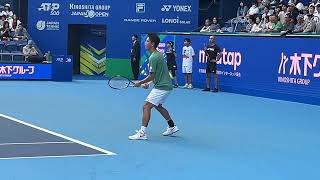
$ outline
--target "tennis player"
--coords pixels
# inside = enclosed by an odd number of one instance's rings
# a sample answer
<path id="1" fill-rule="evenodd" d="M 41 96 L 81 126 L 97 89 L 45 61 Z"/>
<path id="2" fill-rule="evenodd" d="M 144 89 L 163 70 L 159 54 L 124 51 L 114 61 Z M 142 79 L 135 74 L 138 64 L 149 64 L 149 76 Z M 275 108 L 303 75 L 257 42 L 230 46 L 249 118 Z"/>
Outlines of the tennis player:
<path id="1" fill-rule="evenodd" d="M 154 87 L 146 99 L 143 108 L 143 112 L 142 125 L 140 129 L 133 135 L 128 138 L 134 140 L 147 140 L 147 133 L 146 129 L 147 129 L 151 114 L 151 110 L 154 106 L 165 119 L 169 126 L 163 134 L 164 136 L 168 136 L 179 131 L 178 127 L 174 123 L 169 114 L 169 113 L 162 105 L 173 89 L 171 79 L 169 75 L 169 71 L 167 65 L 164 55 L 156 49 L 160 43 L 160 39 L 157 34 L 148 34 L 145 43 L 145 48 L 152 55 L 149 57 L 150 69 L 150 74 L 144 79 L 140 81 L 136 82 L 135 86 L 138 87 L 142 86 L 143 88 L 147 89 L 152 81 L 154 83 Z"/>

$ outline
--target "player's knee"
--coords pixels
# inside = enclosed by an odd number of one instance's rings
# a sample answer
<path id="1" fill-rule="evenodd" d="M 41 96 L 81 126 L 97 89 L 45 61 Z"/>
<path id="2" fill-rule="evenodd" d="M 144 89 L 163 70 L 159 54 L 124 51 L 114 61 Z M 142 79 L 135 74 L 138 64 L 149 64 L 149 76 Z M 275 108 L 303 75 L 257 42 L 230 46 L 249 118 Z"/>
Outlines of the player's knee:
<path id="1" fill-rule="evenodd" d="M 143 110 L 148 110 L 152 109 L 153 106 L 151 105 L 153 104 L 147 103 L 143 106 Z"/>

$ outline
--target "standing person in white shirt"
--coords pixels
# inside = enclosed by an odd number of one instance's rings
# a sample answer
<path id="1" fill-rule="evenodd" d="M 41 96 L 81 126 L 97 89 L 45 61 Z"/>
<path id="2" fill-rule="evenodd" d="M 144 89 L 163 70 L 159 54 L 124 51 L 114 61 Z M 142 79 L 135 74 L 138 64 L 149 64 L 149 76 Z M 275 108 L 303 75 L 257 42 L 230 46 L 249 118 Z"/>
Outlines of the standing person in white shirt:
<path id="1" fill-rule="evenodd" d="M 182 66 L 182 71 L 185 76 L 185 85 L 183 88 L 191 89 L 193 88 L 192 81 L 192 77 L 193 61 L 195 54 L 194 50 L 191 45 L 191 41 L 190 38 L 185 38 L 184 41 L 184 46 L 182 50 L 183 59 Z"/>

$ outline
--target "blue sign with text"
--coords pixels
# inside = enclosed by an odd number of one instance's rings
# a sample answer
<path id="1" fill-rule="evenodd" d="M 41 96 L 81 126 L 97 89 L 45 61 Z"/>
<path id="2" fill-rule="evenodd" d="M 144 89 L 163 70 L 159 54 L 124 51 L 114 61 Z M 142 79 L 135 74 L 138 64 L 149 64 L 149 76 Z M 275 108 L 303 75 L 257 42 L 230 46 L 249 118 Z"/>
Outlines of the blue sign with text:
<path id="1" fill-rule="evenodd" d="M 107 58 L 115 58 L 128 59 L 131 45 L 131 35 L 147 32 L 172 31 L 189 31 L 198 27 L 198 1 L 190 0 L 180 1 L 182 0 L 164 0 L 160 1 L 148 0 L 132 0 L 123 2 L 118 0 L 101 0 L 97 1 L 87 0 L 73 0 L 69 1 L 61 0 L 29 0 L 28 13 L 29 11 L 28 26 L 28 30 L 34 40 L 44 53 L 49 50 L 54 54 L 67 54 L 68 38 L 68 25 L 73 24 L 87 24 L 106 25 L 107 29 L 107 36 L 106 40 L 107 50 Z"/>
<path id="2" fill-rule="evenodd" d="M 217 62 L 218 66 L 219 84 L 222 91 L 239 93 L 301 102 L 316 104 L 320 104 L 320 64 L 319 39 L 315 38 L 301 38 L 259 37 L 216 36 L 216 44 L 221 47 L 222 58 Z M 166 36 L 174 36 L 166 39 L 175 39 L 175 45 L 177 56 L 178 69 L 177 74 L 180 84 L 184 84 L 184 77 L 182 73 L 182 56 L 183 40 L 187 37 L 191 39 L 191 45 L 194 49 L 196 54 L 193 63 L 193 83 L 195 87 L 201 88 L 205 88 L 206 84 L 206 56 L 203 47 L 209 43 L 209 36 L 201 35 L 170 35 L 166 34 Z"/>
<path id="3" fill-rule="evenodd" d="M 0 64 L 0 79 L 4 79 L 21 80 L 25 79 L 36 80 L 50 80 L 51 78 L 51 64 Z"/>

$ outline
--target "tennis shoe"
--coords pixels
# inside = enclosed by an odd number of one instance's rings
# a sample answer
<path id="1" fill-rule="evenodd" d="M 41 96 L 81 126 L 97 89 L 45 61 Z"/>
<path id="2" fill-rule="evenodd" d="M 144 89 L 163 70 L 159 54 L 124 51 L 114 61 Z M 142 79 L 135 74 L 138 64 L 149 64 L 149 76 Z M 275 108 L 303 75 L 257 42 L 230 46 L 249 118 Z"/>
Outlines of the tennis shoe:
<path id="1" fill-rule="evenodd" d="M 164 133 L 163 131 L 163 136 L 169 136 L 179 131 L 178 127 L 176 126 L 172 127 L 168 127 Z"/>
<path id="2" fill-rule="evenodd" d="M 129 139 L 132 140 L 147 140 L 147 136 L 145 132 L 141 130 L 137 130 L 136 133 L 136 134 L 129 136 Z"/>

